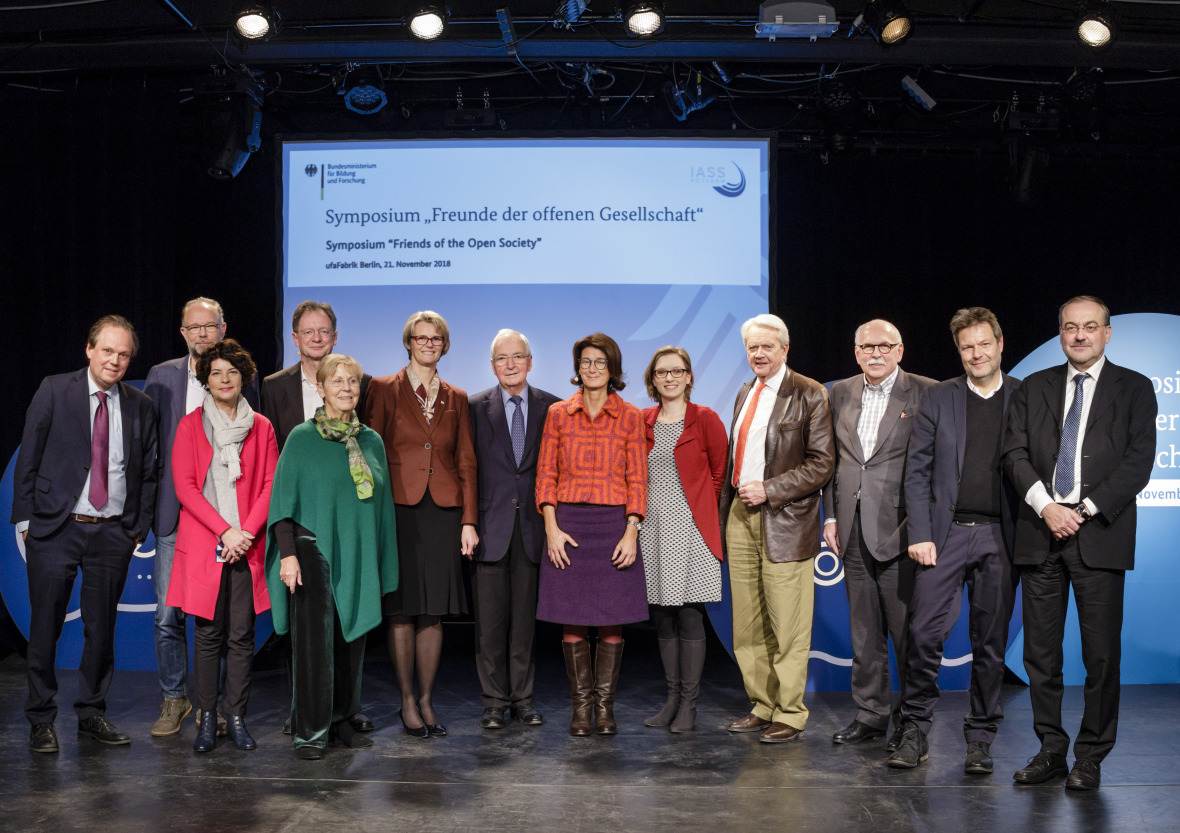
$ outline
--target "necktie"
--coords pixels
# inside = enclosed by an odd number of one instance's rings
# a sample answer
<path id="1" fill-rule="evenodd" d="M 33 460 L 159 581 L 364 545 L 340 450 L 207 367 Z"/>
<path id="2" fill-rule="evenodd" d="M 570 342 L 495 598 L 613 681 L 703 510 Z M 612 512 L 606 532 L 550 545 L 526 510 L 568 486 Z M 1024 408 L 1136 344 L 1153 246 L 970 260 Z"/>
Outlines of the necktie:
<path id="1" fill-rule="evenodd" d="M 749 430 L 752 423 L 761 393 L 768 386 L 759 381 L 756 385 L 754 394 L 750 401 L 740 427 L 735 448 L 734 466 L 732 483 L 735 489 L 739 486 L 741 471 Z"/>
<path id="2" fill-rule="evenodd" d="M 523 456 L 525 437 L 525 428 L 520 395 L 513 395 L 509 400 L 515 407 L 511 420 L 511 440 L 516 463 L 519 467 Z"/>
<path id="3" fill-rule="evenodd" d="M 92 445 L 90 465 L 91 476 L 88 497 L 90 503 L 96 509 L 102 509 L 108 501 L 109 451 L 109 421 L 106 401 L 109 394 L 103 392 L 96 392 L 99 403 L 95 413 L 92 436 Z"/>
<path id="4" fill-rule="evenodd" d="M 1070 409 L 1065 418 L 1060 441 L 1054 487 L 1058 494 L 1065 496 L 1071 492 L 1075 484 L 1075 474 L 1074 467 L 1077 443 L 1080 425 L 1084 393 L 1084 381 L 1089 377 L 1087 373 L 1080 373 L 1075 378 L 1076 385 L 1075 394 Z"/>

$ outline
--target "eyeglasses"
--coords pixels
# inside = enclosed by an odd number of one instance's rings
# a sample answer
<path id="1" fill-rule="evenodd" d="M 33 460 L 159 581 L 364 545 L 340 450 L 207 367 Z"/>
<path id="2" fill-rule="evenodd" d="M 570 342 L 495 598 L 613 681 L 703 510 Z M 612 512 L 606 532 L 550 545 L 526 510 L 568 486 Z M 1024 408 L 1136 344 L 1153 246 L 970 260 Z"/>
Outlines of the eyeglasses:
<path id="1" fill-rule="evenodd" d="M 209 323 L 185 325 L 183 327 L 191 337 L 203 332 L 215 332 L 219 330 L 221 325 L 215 322 Z"/>
<path id="2" fill-rule="evenodd" d="M 857 345 L 857 348 L 866 354 L 871 355 L 875 352 L 879 351 L 882 356 L 888 355 L 894 348 L 898 347 L 901 343 L 870 344 L 863 344 Z"/>
<path id="3" fill-rule="evenodd" d="M 411 336 L 411 340 L 419 346 L 424 346 L 428 345 L 441 346 L 444 342 L 444 337 L 435 335 L 437 336 L 415 335 L 417 336 Z"/>
<path id="4" fill-rule="evenodd" d="M 688 371 L 684 368 L 674 368 L 672 369 L 658 369 L 653 372 L 653 377 L 657 379 L 664 379 L 670 375 L 673 379 L 681 379 Z"/>
<path id="5" fill-rule="evenodd" d="M 1074 336 L 1081 330 L 1090 335 L 1096 333 L 1105 326 L 1094 322 L 1087 322 L 1086 324 L 1080 325 L 1073 323 L 1067 323 L 1060 328 L 1061 332 L 1069 336 Z"/>
<path id="6" fill-rule="evenodd" d="M 347 387 L 359 387 L 359 381 L 354 377 L 352 377 L 347 379 L 337 378 L 330 379 L 325 382 L 325 386 L 334 390 L 338 390 Z"/>
<path id="7" fill-rule="evenodd" d="M 496 366 L 501 367 L 507 364 L 509 360 L 513 361 L 515 363 L 521 363 L 532 356 L 528 354 L 517 354 L 505 355 L 498 355 L 493 358 L 493 362 Z"/>
<path id="8" fill-rule="evenodd" d="M 607 359 L 602 357 L 593 359 L 582 357 L 579 362 L 579 366 L 582 368 L 588 368 L 592 365 L 598 369 L 605 369 L 608 365 Z"/>
<path id="9" fill-rule="evenodd" d="M 318 335 L 323 338 L 327 338 L 331 336 L 334 331 L 328 328 L 310 329 L 299 330 L 299 334 L 305 338 L 311 338 L 316 335 Z"/>

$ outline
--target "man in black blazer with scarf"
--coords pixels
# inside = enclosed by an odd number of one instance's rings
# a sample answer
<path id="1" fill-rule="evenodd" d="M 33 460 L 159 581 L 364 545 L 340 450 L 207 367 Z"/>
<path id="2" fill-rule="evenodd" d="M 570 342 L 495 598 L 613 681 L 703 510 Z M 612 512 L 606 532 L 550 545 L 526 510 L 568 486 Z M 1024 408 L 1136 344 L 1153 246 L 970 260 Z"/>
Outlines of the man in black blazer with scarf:
<path id="1" fill-rule="evenodd" d="M 57 714 L 56 649 L 77 572 L 82 569 L 81 610 L 86 636 L 79 668 L 79 691 L 74 707 L 79 720 L 78 734 L 114 746 L 131 742 L 105 718 L 106 697 L 114 672 L 114 635 L 117 610 L 134 550 L 149 532 L 157 485 L 157 429 L 150 398 L 121 381 L 139 345 L 133 326 L 122 316 L 107 315 L 91 326 L 86 350 L 88 368 L 45 378 L 29 406 L 15 469 L 12 520 L 25 538 L 31 613 L 27 657 L 28 693 L 24 710 L 32 727 L 29 747 L 36 752 L 56 753 L 59 747 L 54 725 Z"/>
<path id="2" fill-rule="evenodd" d="M 542 717 L 533 706 L 534 659 L 533 650 L 539 569 L 546 542 L 542 516 L 535 510 L 535 486 L 539 444 L 548 409 L 559 397 L 528 385 L 526 376 L 531 369 L 531 352 L 527 338 L 513 329 L 499 330 L 491 344 L 491 364 L 499 385 L 469 397 L 469 409 L 478 464 L 480 543 L 476 551 L 473 587 L 476 634 L 476 666 L 481 685 L 483 709 L 479 725 L 487 730 L 505 726 L 505 711 L 525 725 L 541 725 Z"/>
<path id="3" fill-rule="evenodd" d="M 1075 762 L 1065 784 L 1070 789 L 1096 789 L 1100 782 L 1100 764 L 1115 744 L 1120 687 L 1121 635 L 1125 572 L 1133 568 L 1136 525 L 1136 495 L 1148 484 L 1155 459 L 1157 402 L 1149 378 L 1106 360 L 1104 350 L 1112 335 L 1108 307 L 1094 296 L 1077 296 L 1059 308 L 1060 340 L 1068 362 L 1028 376 L 1012 402 L 1004 448 L 1003 468 L 1023 500 L 1016 526 L 1015 557 L 1023 584 L 1024 661 L 1029 677 L 1034 726 L 1042 748 L 1013 778 L 1020 783 L 1040 783 L 1065 774 L 1069 737 L 1061 723 L 1063 634 L 1069 591 L 1073 587 L 1081 632 L 1083 661 L 1087 670 L 1083 718 L 1074 744 Z"/>

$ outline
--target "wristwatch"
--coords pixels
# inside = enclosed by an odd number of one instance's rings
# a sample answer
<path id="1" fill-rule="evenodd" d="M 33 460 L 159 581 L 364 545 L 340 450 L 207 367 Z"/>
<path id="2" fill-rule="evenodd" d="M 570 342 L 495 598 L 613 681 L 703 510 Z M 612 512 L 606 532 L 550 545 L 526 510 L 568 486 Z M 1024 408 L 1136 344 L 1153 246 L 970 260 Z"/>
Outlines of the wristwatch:
<path id="1" fill-rule="evenodd" d="M 641 529 L 641 522 L 629 519 L 628 519 L 626 524 L 633 526 L 638 530 Z"/>
<path id="2" fill-rule="evenodd" d="M 1075 511 L 1082 517 L 1083 521 L 1088 521 L 1092 519 L 1092 514 L 1088 508 L 1084 503 L 1080 503 L 1075 507 Z"/>

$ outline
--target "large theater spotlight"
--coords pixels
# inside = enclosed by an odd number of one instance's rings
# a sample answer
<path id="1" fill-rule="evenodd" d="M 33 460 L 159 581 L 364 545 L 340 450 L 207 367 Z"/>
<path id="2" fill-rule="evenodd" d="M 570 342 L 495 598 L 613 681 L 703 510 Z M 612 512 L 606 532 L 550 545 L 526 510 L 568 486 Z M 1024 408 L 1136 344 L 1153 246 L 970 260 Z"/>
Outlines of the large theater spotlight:
<path id="1" fill-rule="evenodd" d="M 898 44 L 910 36 L 913 28 L 912 17 L 901 0 L 867 0 L 862 17 L 864 25 L 878 42 L 887 46 Z"/>
<path id="2" fill-rule="evenodd" d="M 444 34 L 446 26 L 446 10 L 440 3 L 420 3 L 409 17 L 408 25 L 411 35 L 418 40 L 431 41 L 438 39 Z"/>
<path id="3" fill-rule="evenodd" d="M 199 148 L 203 163 L 210 177 L 223 181 L 230 180 L 238 175 L 252 153 L 260 149 L 262 88 L 252 80 L 236 77 L 220 77 L 203 80 L 194 85 L 194 97 L 203 104 L 202 125 Z"/>
<path id="4" fill-rule="evenodd" d="M 665 16 L 662 2 L 653 0 L 646 2 L 629 2 L 624 5 L 622 12 L 622 18 L 628 35 L 632 37 L 650 37 L 660 33 L 663 29 L 665 24 Z"/>
<path id="5" fill-rule="evenodd" d="M 1115 29 L 1109 3 L 1104 0 L 1088 0 L 1082 6 L 1077 19 L 1076 28 L 1076 34 L 1080 41 L 1088 46 L 1097 48 L 1106 46 L 1110 43 L 1114 36 Z"/>
<path id="6" fill-rule="evenodd" d="M 238 36 L 249 42 L 257 42 L 270 40 L 278 31 L 281 17 L 278 11 L 272 6 L 266 3 L 250 2 L 239 2 L 234 8 L 234 27 Z"/>

